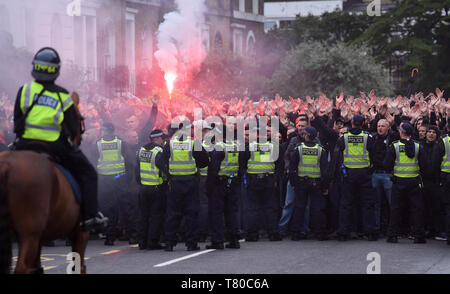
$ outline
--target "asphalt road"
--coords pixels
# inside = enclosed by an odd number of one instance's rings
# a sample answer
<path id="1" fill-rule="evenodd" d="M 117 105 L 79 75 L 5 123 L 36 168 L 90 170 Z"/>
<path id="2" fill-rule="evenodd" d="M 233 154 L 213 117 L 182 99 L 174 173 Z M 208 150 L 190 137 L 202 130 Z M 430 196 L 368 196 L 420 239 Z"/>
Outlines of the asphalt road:
<path id="1" fill-rule="evenodd" d="M 378 252 L 380 259 L 380 273 L 385 274 L 450 274 L 450 247 L 443 241 L 428 240 L 428 244 L 413 244 L 411 240 L 405 239 L 400 239 L 398 244 L 385 243 L 385 238 L 373 243 L 365 240 L 353 240 L 345 242 L 340 242 L 333 240 L 321 242 L 313 240 L 308 240 L 296 242 L 286 239 L 280 242 L 270 242 L 264 239 L 257 242 L 241 242 L 241 249 L 204 250 L 206 243 L 200 243 L 202 250 L 195 252 L 188 252 L 183 244 L 176 245 L 173 252 L 157 251 L 143 251 L 125 242 L 116 242 L 116 246 L 104 246 L 102 240 L 93 240 L 89 242 L 86 256 L 87 270 L 89 274 L 366 274 L 368 266 L 374 260 L 366 258 L 370 252 Z M 43 247 L 42 262 L 46 274 L 65 274 L 67 266 L 66 255 L 72 250 L 64 245 L 64 241 L 56 241 L 56 247 Z M 14 256 L 17 256 L 17 246 L 14 246 Z"/>

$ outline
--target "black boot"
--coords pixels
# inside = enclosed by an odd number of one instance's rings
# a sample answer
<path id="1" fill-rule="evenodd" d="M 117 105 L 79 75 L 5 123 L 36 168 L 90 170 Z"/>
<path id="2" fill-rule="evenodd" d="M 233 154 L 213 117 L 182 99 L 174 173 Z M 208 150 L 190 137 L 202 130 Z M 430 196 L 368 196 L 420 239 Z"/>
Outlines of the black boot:
<path id="1" fill-rule="evenodd" d="M 423 244 L 427 243 L 426 239 L 423 237 L 415 237 L 413 243 L 418 244 Z"/>
<path id="2" fill-rule="evenodd" d="M 206 247 L 204 248 L 209 249 L 214 249 L 223 250 L 224 248 L 224 244 L 222 243 L 211 243 L 210 245 L 206 245 Z"/>
<path id="3" fill-rule="evenodd" d="M 147 244 L 143 242 L 139 242 L 139 249 L 142 250 L 146 250 L 147 248 Z"/>
<path id="4" fill-rule="evenodd" d="M 368 241 L 377 241 L 378 239 L 378 234 L 374 233 L 369 234 L 367 235 Z"/>
<path id="5" fill-rule="evenodd" d="M 160 250 L 165 248 L 164 246 L 159 243 L 152 243 L 151 245 L 147 246 L 147 249 L 150 250 Z"/>
<path id="6" fill-rule="evenodd" d="M 307 238 L 308 237 L 304 234 L 300 233 L 293 233 L 291 237 L 291 240 L 294 241 L 306 240 Z"/>
<path id="7" fill-rule="evenodd" d="M 197 245 L 190 245 L 187 247 L 187 251 L 196 251 L 200 250 L 200 247 Z"/>
<path id="8" fill-rule="evenodd" d="M 391 236 L 387 238 L 386 242 L 389 243 L 398 243 L 398 238 L 395 236 Z"/>
<path id="9" fill-rule="evenodd" d="M 105 240 L 104 245 L 107 246 L 114 246 L 114 239 L 110 238 L 107 237 Z"/>
<path id="10" fill-rule="evenodd" d="M 235 240 L 232 240 L 224 247 L 232 249 L 240 249 L 240 245 L 239 241 Z"/>
<path id="11" fill-rule="evenodd" d="M 280 233 L 274 233 L 269 235 L 269 240 L 272 241 L 282 241 L 282 237 L 281 237 Z"/>
<path id="12" fill-rule="evenodd" d="M 258 233 L 249 233 L 246 238 L 246 240 L 245 238 L 246 242 L 257 242 L 259 239 Z"/>
<path id="13" fill-rule="evenodd" d="M 338 234 L 338 241 L 342 242 L 350 240 L 351 237 L 348 235 L 344 235 Z"/>

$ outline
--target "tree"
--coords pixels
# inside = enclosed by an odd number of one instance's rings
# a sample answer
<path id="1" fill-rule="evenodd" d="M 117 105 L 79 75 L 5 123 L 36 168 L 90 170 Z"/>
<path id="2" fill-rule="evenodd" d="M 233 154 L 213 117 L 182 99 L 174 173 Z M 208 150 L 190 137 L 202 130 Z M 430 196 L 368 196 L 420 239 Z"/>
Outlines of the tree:
<path id="1" fill-rule="evenodd" d="M 450 51 L 450 0 L 422 0 L 420 1 L 397 1 L 397 7 L 391 11 L 379 17 L 375 17 L 375 23 L 363 34 L 352 43 L 355 44 L 366 44 L 373 48 L 373 53 L 378 61 L 385 61 L 394 56 L 403 56 L 405 60 L 403 70 L 408 71 L 417 66 L 420 70 L 420 75 L 414 87 L 423 92 L 433 92 L 436 87 L 450 91 Z"/>
<path id="2" fill-rule="evenodd" d="M 314 41 L 307 43 L 303 43 L 294 48 L 286 57 L 282 62 L 279 69 L 275 72 L 272 82 L 272 94 L 279 93 L 284 97 L 290 96 L 297 97 L 309 95 L 316 96 L 321 92 L 330 97 L 338 95 L 341 91 L 348 95 L 357 95 L 362 91 L 368 92 L 374 88 L 376 95 L 391 95 L 393 90 L 392 85 L 389 84 L 387 77 L 383 72 L 382 66 L 376 63 L 369 48 L 365 47 L 347 46 L 342 42 L 338 41 L 335 45 L 329 45 L 323 42 Z"/>

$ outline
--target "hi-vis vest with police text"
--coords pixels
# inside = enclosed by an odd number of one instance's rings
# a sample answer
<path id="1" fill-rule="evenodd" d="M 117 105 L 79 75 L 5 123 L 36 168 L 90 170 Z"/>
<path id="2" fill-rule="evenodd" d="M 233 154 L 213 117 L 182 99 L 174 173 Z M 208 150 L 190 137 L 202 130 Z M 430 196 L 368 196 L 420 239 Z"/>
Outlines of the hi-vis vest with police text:
<path id="1" fill-rule="evenodd" d="M 445 149 L 445 154 L 442 161 L 441 167 L 441 171 L 446 173 L 450 173 L 450 135 L 448 135 L 442 139 Z"/>
<path id="2" fill-rule="evenodd" d="M 297 148 L 299 153 L 298 176 L 300 177 L 319 178 L 321 177 L 320 160 L 322 152 L 322 147 L 317 144 L 315 146 L 311 147 L 306 146 L 303 142 Z"/>
<path id="3" fill-rule="evenodd" d="M 414 178 L 419 176 L 419 172 L 420 168 L 418 163 L 419 151 L 419 144 L 414 142 L 415 148 L 415 153 L 414 158 L 408 157 L 405 152 L 405 144 L 399 141 L 395 141 L 397 142 L 393 143 L 396 155 L 396 159 L 394 167 L 394 176 L 402 178 Z"/>
<path id="4" fill-rule="evenodd" d="M 197 169 L 195 161 L 193 154 L 194 142 L 191 137 L 187 137 L 186 139 L 182 141 L 177 138 L 179 137 L 175 137 L 170 140 L 170 150 L 169 171 L 170 175 L 176 175 L 180 176 L 189 175 L 193 175 L 197 173 Z"/>
<path id="5" fill-rule="evenodd" d="M 97 167 L 99 175 L 117 175 L 125 172 L 125 163 L 124 159 L 122 155 L 122 141 L 116 137 L 111 141 L 105 141 L 102 137 L 97 143 L 98 152 L 100 157 L 99 156 Z"/>
<path id="6" fill-rule="evenodd" d="M 248 174 L 275 174 L 275 161 L 273 154 L 273 149 L 274 147 L 272 143 L 267 142 L 265 143 L 250 143 L 250 148 L 251 156 L 248 162 L 247 171 Z"/>
<path id="7" fill-rule="evenodd" d="M 225 157 L 221 164 L 220 169 L 218 175 L 221 176 L 237 176 L 239 169 L 239 154 L 237 148 L 237 144 L 233 143 L 221 143 L 221 145 L 225 154 Z"/>
<path id="8" fill-rule="evenodd" d="M 163 178 L 161 177 L 159 168 L 156 165 L 156 157 L 158 153 L 162 152 L 162 147 L 155 146 L 152 150 L 148 150 L 143 147 L 140 149 L 138 158 L 140 163 L 140 176 L 142 185 L 151 186 L 161 185 L 163 182 Z"/>
<path id="9" fill-rule="evenodd" d="M 343 157 L 344 155 L 344 159 L 343 163 L 345 167 L 350 168 L 366 168 L 370 166 L 370 161 L 367 149 L 368 134 L 363 132 L 357 135 L 349 132 L 344 134 L 344 141 L 345 147 Z"/>
<path id="10" fill-rule="evenodd" d="M 64 113 L 73 103 L 69 94 L 44 91 L 29 113 L 25 121 L 25 129 L 22 138 L 28 139 L 45 141 L 50 142 L 54 142 L 58 140 L 60 136 L 64 119 Z M 32 105 L 34 101 L 42 90 L 44 86 L 36 82 L 32 82 L 24 85 L 21 93 L 20 108 L 24 115 Z"/>

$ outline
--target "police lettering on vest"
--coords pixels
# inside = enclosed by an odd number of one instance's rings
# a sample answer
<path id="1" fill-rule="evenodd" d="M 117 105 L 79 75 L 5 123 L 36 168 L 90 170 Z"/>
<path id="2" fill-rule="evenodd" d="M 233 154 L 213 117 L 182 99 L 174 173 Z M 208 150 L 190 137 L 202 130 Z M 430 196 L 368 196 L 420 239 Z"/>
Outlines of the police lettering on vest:
<path id="1" fill-rule="evenodd" d="M 50 142 L 54 142 L 58 140 L 60 136 L 64 119 L 64 113 L 73 103 L 69 94 L 60 92 L 61 93 L 55 93 L 48 91 L 44 91 L 30 111 L 25 121 L 25 129 L 22 138 L 34 140 L 38 140 Z M 27 112 L 33 104 L 42 90 L 44 86 L 36 82 L 32 82 L 23 86 L 21 94 L 20 107 L 23 114 Z"/>
<path id="2" fill-rule="evenodd" d="M 357 135 L 350 132 L 344 134 L 344 142 L 345 146 L 344 153 L 344 161 L 343 163 L 345 167 L 350 168 L 365 168 L 369 167 L 370 163 L 369 155 L 367 150 L 368 134 L 363 132 Z"/>
<path id="3" fill-rule="evenodd" d="M 273 149 L 274 147 L 272 143 L 267 142 L 265 143 L 250 143 L 250 147 L 251 157 L 248 163 L 247 170 L 247 174 L 275 174 L 275 161 L 273 154 Z"/>
<path id="4" fill-rule="evenodd" d="M 125 164 L 124 159 L 122 155 L 122 141 L 116 137 L 111 141 L 105 141 L 103 138 L 97 142 L 97 145 L 99 156 L 97 167 L 99 175 L 117 175 L 125 172 Z"/>
<path id="5" fill-rule="evenodd" d="M 182 176 L 189 175 L 193 175 L 197 173 L 197 169 L 195 161 L 193 157 L 193 152 L 194 142 L 191 137 L 187 137 L 182 141 L 177 137 L 175 137 L 170 140 L 170 149 L 169 172 L 172 175 Z"/>
<path id="6" fill-rule="evenodd" d="M 414 178 L 419 176 L 419 172 L 420 168 L 418 163 L 419 151 L 419 144 L 414 142 L 415 148 L 415 154 L 414 158 L 408 157 L 405 152 L 405 144 L 397 140 L 394 144 L 394 148 L 396 156 L 396 159 L 394 167 L 394 176 L 402 178 Z"/>
<path id="7" fill-rule="evenodd" d="M 239 154 L 237 150 L 237 144 L 233 143 L 221 143 L 221 145 L 225 153 L 225 157 L 221 164 L 219 172 L 219 176 L 227 176 L 229 177 L 237 175 L 239 168 Z"/>
<path id="8" fill-rule="evenodd" d="M 445 152 L 442 162 L 441 167 L 441 171 L 446 173 L 450 173 L 450 135 L 448 135 L 442 139 L 444 144 Z"/>
<path id="9" fill-rule="evenodd" d="M 309 147 L 302 143 L 297 148 L 299 153 L 298 176 L 300 177 L 317 178 L 321 178 L 320 159 L 321 155 L 323 151 L 322 147 L 317 144 L 312 147 Z"/>
<path id="10" fill-rule="evenodd" d="M 155 186 L 160 185 L 164 182 L 159 169 L 156 165 L 156 157 L 158 153 L 162 152 L 162 148 L 157 146 L 152 149 L 148 150 L 142 147 L 139 152 L 140 172 L 141 184 L 148 186 Z"/>

